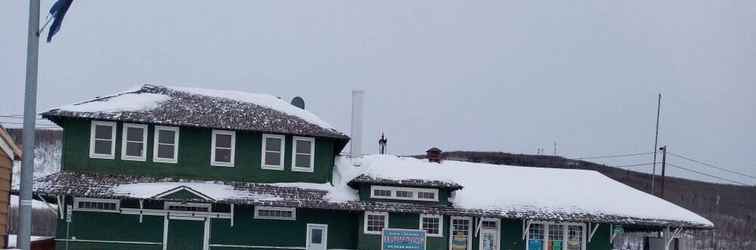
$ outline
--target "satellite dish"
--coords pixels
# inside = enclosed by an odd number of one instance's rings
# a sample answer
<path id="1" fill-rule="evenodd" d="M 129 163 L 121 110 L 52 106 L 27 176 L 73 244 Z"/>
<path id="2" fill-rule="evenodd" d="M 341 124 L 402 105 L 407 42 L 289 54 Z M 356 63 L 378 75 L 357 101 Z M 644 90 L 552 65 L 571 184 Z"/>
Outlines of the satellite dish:
<path id="1" fill-rule="evenodd" d="M 300 108 L 301 109 L 305 109 L 305 102 L 303 98 L 298 96 L 296 97 L 294 97 L 291 102 L 292 105 Z"/>

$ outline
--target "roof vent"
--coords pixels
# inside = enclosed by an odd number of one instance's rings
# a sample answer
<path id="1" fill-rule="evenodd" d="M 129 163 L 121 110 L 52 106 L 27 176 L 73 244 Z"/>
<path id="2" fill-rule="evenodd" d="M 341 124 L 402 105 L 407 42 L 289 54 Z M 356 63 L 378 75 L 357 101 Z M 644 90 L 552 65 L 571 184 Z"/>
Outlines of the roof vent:
<path id="1" fill-rule="evenodd" d="M 303 98 L 298 96 L 296 97 L 294 97 L 291 102 L 292 105 L 297 107 L 301 109 L 305 109 L 305 102 Z"/>
<path id="2" fill-rule="evenodd" d="M 433 162 L 440 163 L 442 160 L 442 150 L 438 149 L 440 148 L 432 147 L 426 151 L 426 158 L 427 158 L 429 162 Z"/>

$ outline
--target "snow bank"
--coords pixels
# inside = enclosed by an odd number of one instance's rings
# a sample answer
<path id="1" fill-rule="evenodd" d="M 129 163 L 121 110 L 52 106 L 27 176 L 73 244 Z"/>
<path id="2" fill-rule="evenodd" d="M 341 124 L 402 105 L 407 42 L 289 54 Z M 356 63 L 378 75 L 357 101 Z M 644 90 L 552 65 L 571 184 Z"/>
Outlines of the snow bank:
<path id="1" fill-rule="evenodd" d="M 33 200 L 32 205 L 33 208 L 42 209 L 50 209 L 50 206 L 54 207 L 52 208 L 57 208 L 57 204 L 49 204 L 49 206 L 44 202 L 36 200 Z M 10 198 L 10 206 L 13 207 L 19 207 L 19 196 L 17 195 L 11 195 Z"/>
<path id="2" fill-rule="evenodd" d="M 166 86 L 167 88 L 183 92 L 200 95 L 229 99 L 241 102 L 251 103 L 276 110 L 283 113 L 301 118 L 308 122 L 319 126 L 326 129 L 335 129 L 335 128 L 312 113 L 303 109 L 297 107 L 272 95 L 252 93 L 239 91 L 219 90 L 197 88 L 185 87 L 180 87 Z"/>
<path id="3" fill-rule="evenodd" d="M 122 93 L 105 98 L 107 99 L 88 101 L 60 107 L 58 109 L 66 111 L 79 112 L 112 112 L 135 111 L 140 111 L 154 109 L 162 102 L 170 100 L 170 96 L 160 94 L 144 93 Z"/>
<path id="4" fill-rule="evenodd" d="M 404 179 L 420 179 L 456 182 L 465 188 L 456 192 L 454 199 L 455 208 L 482 209 L 498 211 L 531 211 L 573 213 L 583 213 L 624 216 L 648 219 L 683 221 L 712 226 L 712 222 L 692 212 L 667 201 L 640 191 L 609 178 L 596 171 L 526 167 L 474 163 L 454 161 L 445 161 L 439 164 L 413 158 L 407 158 L 385 155 L 373 155 L 351 160 L 343 158 L 337 162 L 337 170 L 341 176 L 339 186 L 346 186 L 346 182 L 363 173 L 373 177 L 399 180 Z M 359 167 L 355 167 L 352 161 L 359 161 Z M 334 188 L 333 192 L 344 192 Z"/>

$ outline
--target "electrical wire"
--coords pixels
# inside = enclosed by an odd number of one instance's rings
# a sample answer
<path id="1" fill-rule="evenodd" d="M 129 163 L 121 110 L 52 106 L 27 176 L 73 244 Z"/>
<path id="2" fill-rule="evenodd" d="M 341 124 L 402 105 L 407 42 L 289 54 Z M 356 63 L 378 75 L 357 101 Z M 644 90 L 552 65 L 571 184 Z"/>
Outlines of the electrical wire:
<path id="1" fill-rule="evenodd" d="M 653 164 L 654 163 L 637 163 L 639 164 L 635 164 L 619 165 L 609 165 L 610 167 L 621 168 L 632 168 L 645 166 L 649 166 Z"/>
<path id="2" fill-rule="evenodd" d="M 736 171 L 727 169 L 725 168 L 716 166 L 712 164 L 697 160 L 678 154 L 670 152 L 666 152 L 669 154 L 673 156 L 677 157 L 693 162 L 709 167 L 713 168 L 733 174 L 742 176 L 754 179 L 756 179 L 756 176 L 751 175 Z"/>
<path id="3" fill-rule="evenodd" d="M 716 179 L 733 183 L 746 186 L 750 186 L 751 185 L 741 182 L 722 177 L 705 173 L 700 171 L 681 166 L 675 164 L 667 163 L 665 164 L 669 166 L 683 170 L 701 175 Z"/>

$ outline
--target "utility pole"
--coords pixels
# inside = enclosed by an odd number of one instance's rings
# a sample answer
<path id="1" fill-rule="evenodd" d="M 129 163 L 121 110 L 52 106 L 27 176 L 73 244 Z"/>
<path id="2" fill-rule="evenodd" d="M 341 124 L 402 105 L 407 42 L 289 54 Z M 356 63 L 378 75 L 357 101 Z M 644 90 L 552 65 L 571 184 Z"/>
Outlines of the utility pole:
<path id="1" fill-rule="evenodd" d="M 666 176 L 665 172 L 666 168 L 666 159 L 667 151 L 667 147 L 666 145 L 658 149 L 662 151 L 662 170 L 661 174 L 662 174 L 661 191 L 661 195 L 662 199 L 664 197 L 665 189 Z"/>
<path id="2" fill-rule="evenodd" d="M 40 4 L 40 0 L 29 0 L 29 12 L 28 31 L 26 73 L 24 115 L 23 136 L 22 140 L 23 144 L 23 148 L 20 189 L 20 215 L 19 232 L 17 241 L 19 249 L 30 250 L 32 199 L 32 187 L 34 163 L 34 153 L 35 131 L 37 87 L 38 63 L 39 35 L 39 24 Z"/>
<path id="3" fill-rule="evenodd" d="M 654 148 L 653 146 L 654 151 L 653 160 L 652 165 L 653 165 L 651 177 L 651 193 L 655 195 L 655 178 L 656 162 L 657 158 L 658 138 L 659 132 L 660 110 L 661 100 L 662 96 L 660 92 L 658 95 L 657 112 L 656 124 L 655 137 Z"/>

